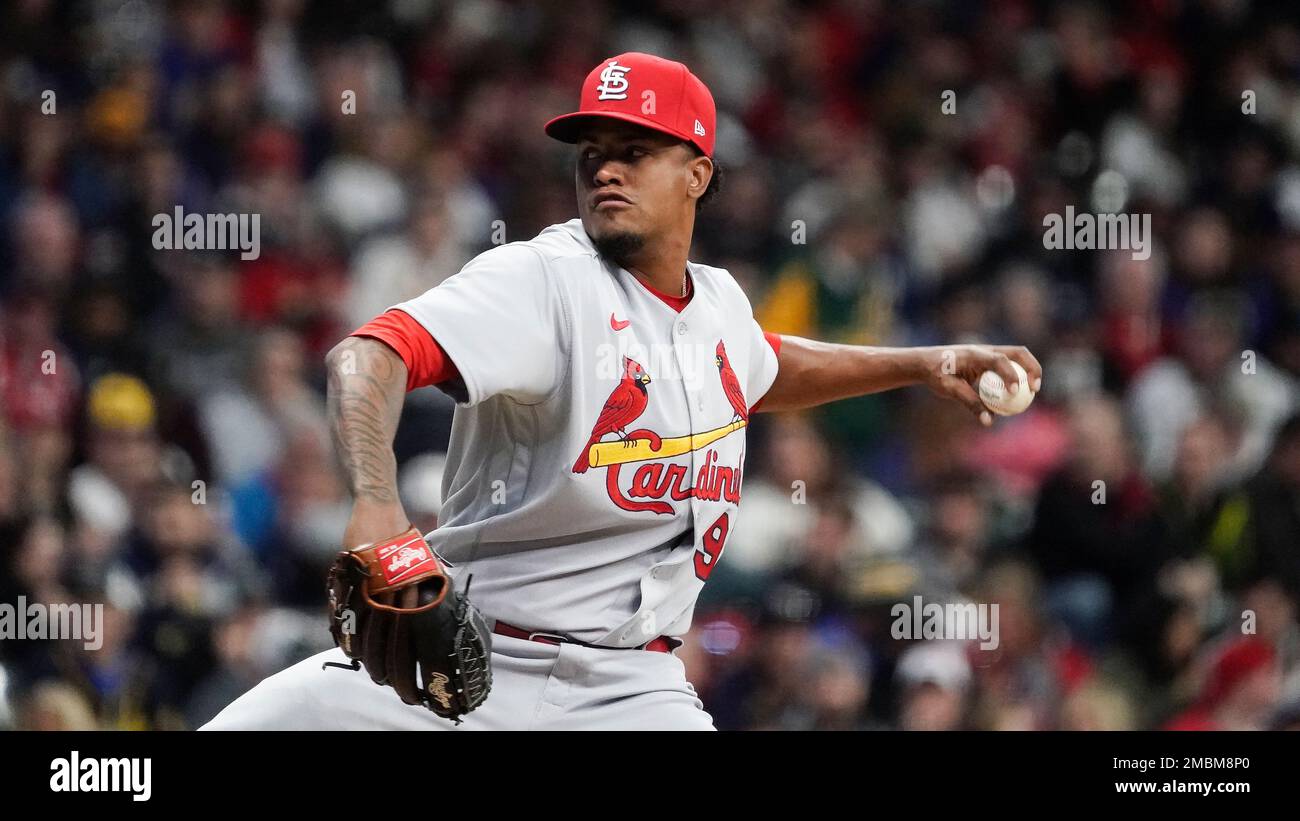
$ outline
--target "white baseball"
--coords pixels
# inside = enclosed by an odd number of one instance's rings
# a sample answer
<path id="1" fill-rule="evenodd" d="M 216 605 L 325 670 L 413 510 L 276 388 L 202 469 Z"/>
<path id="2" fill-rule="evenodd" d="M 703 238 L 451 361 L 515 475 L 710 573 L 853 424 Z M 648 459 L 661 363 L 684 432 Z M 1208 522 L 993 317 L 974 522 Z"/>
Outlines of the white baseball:
<path id="1" fill-rule="evenodd" d="M 1012 360 L 1011 364 L 1017 374 L 1019 381 L 1019 388 L 1015 394 L 1010 393 L 1001 376 L 993 371 L 985 371 L 981 376 L 978 383 L 978 393 L 983 404 L 991 411 L 999 415 L 1014 415 L 1025 411 L 1032 402 L 1034 394 L 1030 389 L 1027 373 L 1019 363 Z"/>

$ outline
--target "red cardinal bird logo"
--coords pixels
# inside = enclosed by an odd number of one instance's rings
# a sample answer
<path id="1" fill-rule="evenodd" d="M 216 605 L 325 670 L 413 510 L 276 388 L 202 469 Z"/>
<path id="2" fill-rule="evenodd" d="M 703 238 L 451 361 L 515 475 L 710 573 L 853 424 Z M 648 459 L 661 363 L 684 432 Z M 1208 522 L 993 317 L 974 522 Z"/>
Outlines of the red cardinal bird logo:
<path id="1" fill-rule="evenodd" d="M 734 418 L 747 421 L 748 415 L 748 407 L 739 382 L 729 362 L 723 342 L 719 340 L 716 347 L 715 362 L 719 369 L 721 382 L 724 392 L 734 411 Z"/>
<path id="2" fill-rule="evenodd" d="M 643 413 L 648 403 L 647 385 L 652 381 L 640 364 L 624 356 L 624 375 L 604 404 L 590 437 L 573 467 L 573 473 L 584 473 L 589 469 L 589 449 L 608 433 L 617 433 L 626 440 L 626 428 Z"/>

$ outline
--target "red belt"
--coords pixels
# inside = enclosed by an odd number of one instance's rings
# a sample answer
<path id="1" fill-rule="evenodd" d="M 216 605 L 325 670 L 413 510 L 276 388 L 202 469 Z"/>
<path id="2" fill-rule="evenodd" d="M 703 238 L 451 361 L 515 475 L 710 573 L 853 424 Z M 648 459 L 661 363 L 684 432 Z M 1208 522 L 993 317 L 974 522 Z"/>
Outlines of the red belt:
<path id="1" fill-rule="evenodd" d="M 566 643 L 589 647 L 601 647 L 601 649 L 621 649 L 619 648 L 608 648 L 579 641 L 557 634 L 538 631 L 530 631 L 519 628 L 497 620 L 492 631 L 497 634 L 509 637 L 554 645 Z M 673 640 L 665 636 L 661 636 L 641 646 L 634 648 L 624 648 L 669 653 L 676 646 Z"/>

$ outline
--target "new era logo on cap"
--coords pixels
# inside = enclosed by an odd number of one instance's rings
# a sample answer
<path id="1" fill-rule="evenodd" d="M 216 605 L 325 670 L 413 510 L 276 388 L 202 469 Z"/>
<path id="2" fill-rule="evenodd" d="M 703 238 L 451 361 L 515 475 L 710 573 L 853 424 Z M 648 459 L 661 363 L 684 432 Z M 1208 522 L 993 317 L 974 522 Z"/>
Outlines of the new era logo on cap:
<path id="1" fill-rule="evenodd" d="M 553 119 L 546 124 L 546 134 L 565 142 L 576 143 L 581 124 L 594 117 L 610 118 L 641 125 L 676 137 L 695 146 L 706 155 L 713 155 L 716 112 L 713 97 L 703 82 L 681 63 L 638 52 L 629 52 L 606 60 L 589 73 L 583 85 L 579 110 Z"/>

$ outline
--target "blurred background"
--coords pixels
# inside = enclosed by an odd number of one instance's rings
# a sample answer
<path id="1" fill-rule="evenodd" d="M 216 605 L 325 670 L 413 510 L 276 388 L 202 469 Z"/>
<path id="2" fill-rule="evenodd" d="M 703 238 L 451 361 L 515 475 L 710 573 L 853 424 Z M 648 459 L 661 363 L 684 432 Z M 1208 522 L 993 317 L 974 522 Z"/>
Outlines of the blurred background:
<path id="1" fill-rule="evenodd" d="M 1259 728 L 1300 726 L 1300 31 L 1292 2 L 1153 0 L 1105 3 L 660 0 L 622 3 L 407 0 L 188 2 L 14 0 L 0 14 L 0 599 L 104 603 L 104 647 L 88 653 L 79 641 L 0 641 L 0 727 L 140 729 L 194 728 L 263 677 L 328 645 L 322 580 L 350 510 L 324 427 L 323 355 L 338 339 L 388 306 L 435 285 L 492 243 L 496 227 L 513 241 L 575 216 L 570 149 L 543 137 L 541 124 L 574 106 L 583 76 L 602 58 L 633 48 L 686 61 L 716 95 L 725 188 L 699 221 L 693 259 L 728 268 L 748 291 L 764 330 L 863 344 L 1008 343 L 1028 345 L 1045 365 L 1044 391 L 1027 413 L 982 430 L 964 410 L 914 389 L 838 404 L 815 414 L 756 417 L 739 525 L 703 596 L 682 658 L 720 729 L 998 729 Z M 434 388 L 410 394 L 397 446 L 407 511 L 433 528 L 452 403 Z M 890 638 L 890 605 L 913 599 L 999 603 L 999 649 Z M 188 212 L 261 214 L 261 256 L 154 250 L 152 217 L 180 206 Z M 1151 214 L 1153 254 L 1044 250 L 1043 215 L 1079 211 Z"/>

